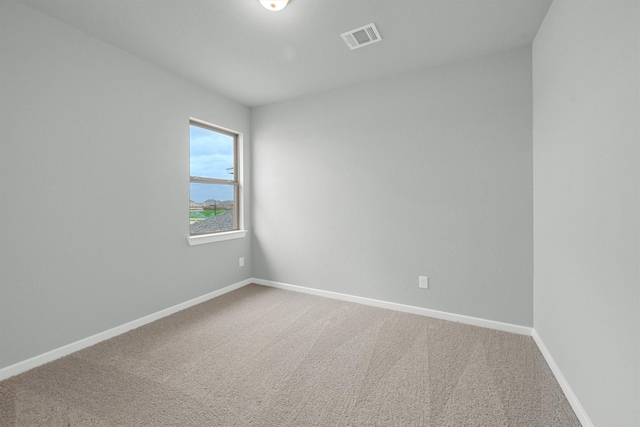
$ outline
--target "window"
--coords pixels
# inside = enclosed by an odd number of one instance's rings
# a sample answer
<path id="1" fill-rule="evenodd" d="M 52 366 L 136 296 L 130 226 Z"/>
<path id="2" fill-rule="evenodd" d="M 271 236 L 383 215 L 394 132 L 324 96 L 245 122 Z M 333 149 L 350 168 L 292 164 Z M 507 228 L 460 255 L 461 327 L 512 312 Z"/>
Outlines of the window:
<path id="1" fill-rule="evenodd" d="M 190 123 L 190 195 L 189 218 L 190 241 L 194 237 L 225 233 L 240 229 L 239 203 L 240 188 L 238 162 L 238 134 L 191 118 Z M 243 235 L 227 238 L 243 237 Z M 208 241 L 199 241 L 204 244 Z M 210 240 L 216 241 L 221 239 Z"/>

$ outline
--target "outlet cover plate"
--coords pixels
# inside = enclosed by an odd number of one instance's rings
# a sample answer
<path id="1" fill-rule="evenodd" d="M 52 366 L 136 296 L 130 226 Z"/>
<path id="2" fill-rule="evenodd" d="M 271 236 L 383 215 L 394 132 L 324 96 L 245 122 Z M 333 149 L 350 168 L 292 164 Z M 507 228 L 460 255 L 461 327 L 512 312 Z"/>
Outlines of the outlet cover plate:
<path id="1" fill-rule="evenodd" d="M 428 277 L 426 276 L 419 276 L 419 288 L 428 289 Z"/>

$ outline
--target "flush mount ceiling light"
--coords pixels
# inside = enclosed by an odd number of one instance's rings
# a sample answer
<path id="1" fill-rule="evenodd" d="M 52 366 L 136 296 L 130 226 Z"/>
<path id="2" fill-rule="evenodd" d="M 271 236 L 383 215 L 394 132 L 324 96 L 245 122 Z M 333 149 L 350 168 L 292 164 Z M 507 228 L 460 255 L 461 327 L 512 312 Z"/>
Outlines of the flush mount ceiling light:
<path id="1" fill-rule="evenodd" d="M 289 0 L 259 0 L 263 7 L 264 7 L 268 10 L 273 11 L 279 11 L 285 8 L 286 5 L 288 4 Z"/>

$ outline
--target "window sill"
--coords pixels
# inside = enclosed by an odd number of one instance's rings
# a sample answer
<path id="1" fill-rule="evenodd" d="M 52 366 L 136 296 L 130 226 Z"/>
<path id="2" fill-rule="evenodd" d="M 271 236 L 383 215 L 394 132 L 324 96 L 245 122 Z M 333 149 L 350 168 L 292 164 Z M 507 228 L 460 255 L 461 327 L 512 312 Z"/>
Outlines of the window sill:
<path id="1" fill-rule="evenodd" d="M 186 239 L 191 247 L 192 246 L 211 243 L 229 240 L 235 239 L 244 238 L 247 232 L 246 230 L 237 230 L 233 231 L 205 235 L 191 236 Z"/>

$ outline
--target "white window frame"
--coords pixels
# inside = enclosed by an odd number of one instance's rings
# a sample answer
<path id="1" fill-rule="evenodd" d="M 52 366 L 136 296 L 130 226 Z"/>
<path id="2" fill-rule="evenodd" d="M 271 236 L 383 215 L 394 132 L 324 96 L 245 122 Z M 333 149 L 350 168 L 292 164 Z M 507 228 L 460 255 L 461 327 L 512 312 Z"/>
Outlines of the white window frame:
<path id="1" fill-rule="evenodd" d="M 190 175 L 189 182 L 194 182 L 233 185 L 235 187 L 234 192 L 234 230 L 223 231 L 206 234 L 191 235 L 189 230 L 187 240 L 190 246 L 198 245 L 242 238 L 246 236 L 247 231 L 244 227 L 244 206 L 243 183 L 243 135 L 239 132 L 206 122 L 195 118 L 189 117 L 189 126 L 193 125 L 235 137 L 234 160 L 234 180 L 226 180 L 210 178 L 194 177 Z M 189 139 L 189 147 L 191 142 Z"/>

